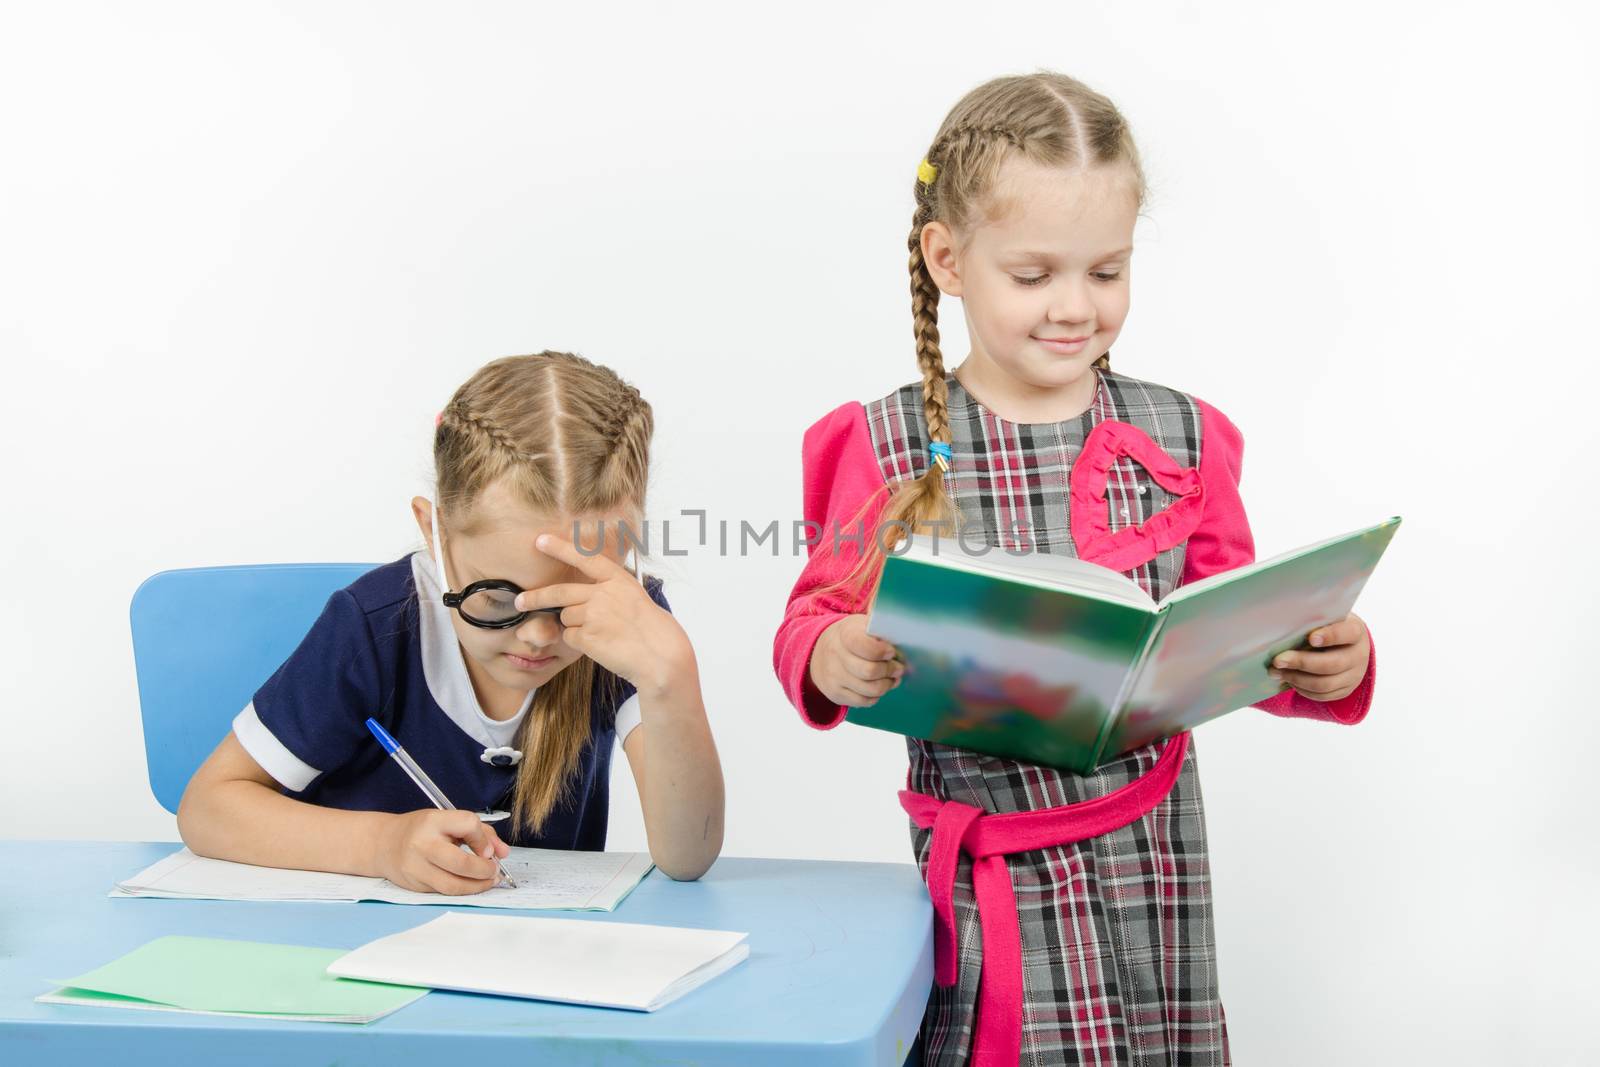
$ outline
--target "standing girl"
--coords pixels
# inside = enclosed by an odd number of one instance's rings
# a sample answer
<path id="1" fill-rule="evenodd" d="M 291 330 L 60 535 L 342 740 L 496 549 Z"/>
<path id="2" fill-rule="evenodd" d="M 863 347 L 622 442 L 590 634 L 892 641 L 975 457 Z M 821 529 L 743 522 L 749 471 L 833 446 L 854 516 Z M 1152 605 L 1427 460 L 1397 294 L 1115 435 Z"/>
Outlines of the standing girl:
<path id="1" fill-rule="evenodd" d="M 845 403 L 810 427 L 804 438 L 804 515 L 824 530 L 788 602 L 775 644 L 775 667 L 791 702 L 815 728 L 836 727 L 849 706 L 869 706 L 899 681 L 893 647 L 866 633 L 864 609 L 888 543 L 876 533 L 901 529 L 982 529 L 990 546 L 1077 556 L 1122 572 L 1159 600 L 1178 586 L 1253 561 L 1253 543 L 1238 491 L 1242 438 L 1222 412 L 1184 392 L 1112 372 L 1108 353 L 1127 316 L 1133 230 L 1146 190 L 1130 129 L 1112 102 L 1072 78 L 1046 72 L 993 80 L 971 91 L 946 117 L 918 170 L 909 243 L 913 322 L 921 379 L 869 404 Z M 1227 1063 L 1227 1039 L 1217 977 L 1204 821 L 1192 742 L 1180 733 L 1083 775 L 910 738 L 908 788 L 900 795 L 936 912 L 936 981 L 921 1035 L 929 1064 Z M 1352 615 L 1311 634 L 1311 649 L 1285 653 L 1274 663 L 1287 691 L 1257 705 L 1275 714 L 1355 724 L 1368 712 L 1374 676 L 1368 630 Z M 953 375 L 946 374 L 936 325 L 940 293 L 961 298 L 972 350 Z M 1177 508 L 1168 490 L 1187 469 L 1197 469 L 1204 495 Z"/>
<path id="2" fill-rule="evenodd" d="M 438 419 L 433 439 L 438 494 L 410 502 L 426 548 L 367 573 L 333 596 L 299 647 L 260 689 L 186 788 L 177 819 L 186 845 L 199 854 L 260 865 L 380 876 L 409 889 L 455 894 L 479 892 L 494 885 L 507 844 L 594 851 L 605 848 L 611 752 L 618 739 L 636 778 L 652 859 L 670 877 L 693 880 L 706 871 L 721 849 L 724 803 L 721 771 L 704 710 L 693 648 L 670 612 L 659 581 L 623 567 L 622 522 L 640 530 L 653 422 L 650 406 L 612 371 L 570 354 L 546 352 L 490 362 L 458 389 Z M 367 730 L 370 716 L 406 747 L 459 810 L 435 810 Z"/>

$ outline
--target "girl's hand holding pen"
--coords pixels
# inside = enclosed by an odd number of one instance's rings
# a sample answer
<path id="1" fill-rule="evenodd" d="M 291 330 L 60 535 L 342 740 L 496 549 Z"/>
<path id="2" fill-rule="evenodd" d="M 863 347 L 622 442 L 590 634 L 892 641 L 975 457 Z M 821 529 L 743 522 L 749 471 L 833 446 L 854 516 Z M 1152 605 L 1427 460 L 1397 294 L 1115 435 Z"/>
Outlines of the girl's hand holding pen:
<path id="1" fill-rule="evenodd" d="M 1307 637 L 1311 648 L 1280 653 L 1273 661 L 1269 674 L 1308 699 L 1324 702 L 1342 699 L 1355 691 L 1367 673 L 1372 648 L 1367 628 L 1360 618 L 1351 614 L 1344 619 L 1312 631 Z"/>
<path id="2" fill-rule="evenodd" d="M 493 887 L 501 881 L 497 861 L 509 855 L 509 847 L 473 811 L 424 809 L 390 817 L 376 844 L 376 866 L 385 879 L 408 890 L 456 895 L 475 894 Z M 472 849 L 472 855 L 462 849 L 462 844 Z"/>
<path id="3" fill-rule="evenodd" d="M 519 611 L 559 607 L 564 643 L 629 682 L 642 694 L 662 693 L 694 669 L 694 653 L 686 634 L 673 616 L 655 603 L 637 578 L 613 559 L 601 554 L 585 555 L 565 538 L 545 533 L 537 539 L 538 550 L 575 568 L 591 581 L 551 585 L 518 594 L 514 605 Z"/>
<path id="4" fill-rule="evenodd" d="M 896 651 L 891 644 L 868 633 L 865 614 L 852 614 L 828 627 L 818 639 L 810 659 L 809 678 L 826 699 L 842 706 L 871 707 L 885 693 L 898 685 L 904 672 L 904 665 L 896 659 Z"/>

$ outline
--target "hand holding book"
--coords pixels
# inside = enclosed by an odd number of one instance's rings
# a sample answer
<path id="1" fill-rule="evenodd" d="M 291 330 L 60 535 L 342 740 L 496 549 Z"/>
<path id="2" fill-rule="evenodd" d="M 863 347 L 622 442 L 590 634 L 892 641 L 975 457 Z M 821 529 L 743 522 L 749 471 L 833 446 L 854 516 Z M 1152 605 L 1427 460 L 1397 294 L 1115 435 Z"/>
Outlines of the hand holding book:
<path id="1" fill-rule="evenodd" d="M 1367 627 L 1358 616 L 1351 614 L 1344 619 L 1313 631 L 1307 638 L 1312 650 L 1295 650 L 1282 653 L 1275 658 L 1269 676 L 1284 683 L 1308 699 L 1323 702 L 1339 700 L 1353 693 L 1366 675 L 1371 647 Z"/>
<path id="2" fill-rule="evenodd" d="M 841 706 L 870 707 L 885 693 L 897 686 L 904 672 L 904 665 L 897 661 L 895 648 L 888 642 L 867 632 L 867 615 L 854 613 L 828 627 L 818 639 L 809 666 L 810 681 L 825 698 Z"/>

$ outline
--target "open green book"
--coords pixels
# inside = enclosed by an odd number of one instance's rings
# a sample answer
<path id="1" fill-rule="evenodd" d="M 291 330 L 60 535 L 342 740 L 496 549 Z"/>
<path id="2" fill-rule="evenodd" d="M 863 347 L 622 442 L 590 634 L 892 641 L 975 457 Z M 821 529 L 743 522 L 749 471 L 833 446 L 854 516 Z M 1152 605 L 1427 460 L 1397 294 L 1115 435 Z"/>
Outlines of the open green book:
<path id="1" fill-rule="evenodd" d="M 1302 647 L 1311 630 L 1346 617 L 1401 521 L 1398 517 L 1178 588 L 1158 604 L 1123 574 L 1070 557 L 1047 554 L 1012 555 L 996 548 L 981 556 L 964 552 L 956 538 L 911 537 L 907 550 L 886 560 L 866 629 L 896 646 L 907 667 L 903 681 L 871 707 L 849 709 L 850 722 L 982 752 L 1084 773 L 1128 751 L 1272 696 L 1282 687 L 1267 674 L 1272 659 L 1282 651 Z"/>

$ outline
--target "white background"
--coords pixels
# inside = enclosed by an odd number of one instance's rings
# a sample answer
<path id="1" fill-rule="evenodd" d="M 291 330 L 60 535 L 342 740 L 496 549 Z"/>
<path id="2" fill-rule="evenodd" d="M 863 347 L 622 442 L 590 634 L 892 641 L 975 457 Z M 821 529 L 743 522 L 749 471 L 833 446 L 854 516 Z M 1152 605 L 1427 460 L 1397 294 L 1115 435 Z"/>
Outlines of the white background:
<path id="1" fill-rule="evenodd" d="M 1594 1053 L 1596 844 L 1590 783 L 1597 735 L 1587 659 L 1594 629 L 1595 356 L 1597 125 L 1592 20 L 1575 5 L 1067 4 L 813 6 L 785 21 L 761 5 L 574 14 L 572 5 L 6 5 L 0 37 L 0 321 L 5 489 L 0 837 L 176 839 L 147 788 L 126 611 L 137 583 L 160 568 L 244 562 L 393 559 L 418 544 L 406 502 L 427 485 L 432 417 L 456 385 L 490 357 L 549 348 L 576 350 L 635 381 L 658 413 L 651 516 L 705 507 L 713 520 L 798 518 L 802 430 L 842 401 L 873 399 L 915 378 L 905 262 L 914 168 L 948 106 L 984 78 L 1047 65 L 1111 95 L 1133 123 L 1154 191 L 1138 231 L 1133 312 L 1113 355 L 1118 370 L 1183 388 L 1223 408 L 1247 436 L 1243 492 L 1263 555 L 1400 512 L 1407 521 L 1362 599 L 1382 660 L 1376 707 L 1355 730 L 1239 713 L 1200 731 L 1224 995 L 1237 1063 L 1577 1063 Z M 907 862 L 901 739 L 848 727 L 823 735 L 803 727 L 773 680 L 770 642 L 800 557 L 725 558 L 702 549 L 656 566 L 696 646 L 729 788 L 726 854 Z M 630 776 L 617 774 L 612 848 L 643 846 Z M 952 368 L 966 349 L 957 304 L 941 320 Z"/>

